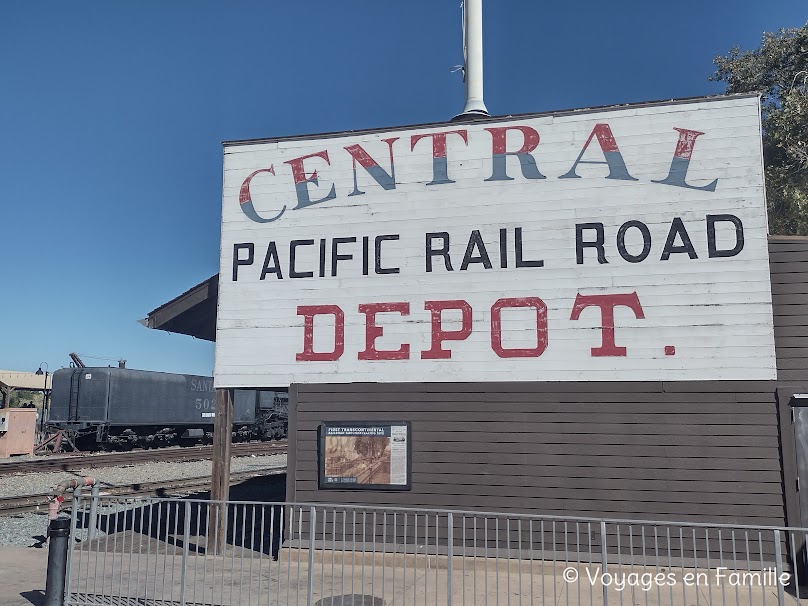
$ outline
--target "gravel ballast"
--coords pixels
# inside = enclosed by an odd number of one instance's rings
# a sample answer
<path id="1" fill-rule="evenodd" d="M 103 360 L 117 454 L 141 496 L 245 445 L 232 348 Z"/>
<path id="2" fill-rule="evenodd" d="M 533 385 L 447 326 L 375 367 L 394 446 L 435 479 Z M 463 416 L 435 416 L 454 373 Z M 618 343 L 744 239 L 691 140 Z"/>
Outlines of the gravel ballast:
<path id="1" fill-rule="evenodd" d="M 208 476 L 212 474 L 212 462 L 208 460 L 183 462 L 158 462 L 94 469 L 90 467 L 74 472 L 25 473 L 5 477 L 4 482 L 0 483 L 0 497 L 7 497 L 49 493 L 59 483 L 67 479 L 89 476 L 94 477 L 99 484 L 103 495 L 105 487 Z M 16 546 L 25 547 L 34 545 L 43 539 L 47 526 L 47 510 L 37 512 L 0 516 L 0 546 Z M 286 467 L 286 454 L 234 458 L 231 463 L 231 473 L 235 473 Z"/>
<path id="2" fill-rule="evenodd" d="M 0 497 L 7 497 L 48 493 L 59 483 L 68 479 L 89 476 L 95 478 L 103 492 L 105 486 L 112 486 L 206 476 L 212 473 L 212 461 L 208 460 L 183 462 L 164 462 L 140 463 L 133 465 L 97 468 L 88 467 L 77 471 L 16 474 L 5 478 L 0 484 Z M 232 473 L 264 468 L 286 466 L 286 454 L 243 457 L 233 459 L 231 465 Z"/>

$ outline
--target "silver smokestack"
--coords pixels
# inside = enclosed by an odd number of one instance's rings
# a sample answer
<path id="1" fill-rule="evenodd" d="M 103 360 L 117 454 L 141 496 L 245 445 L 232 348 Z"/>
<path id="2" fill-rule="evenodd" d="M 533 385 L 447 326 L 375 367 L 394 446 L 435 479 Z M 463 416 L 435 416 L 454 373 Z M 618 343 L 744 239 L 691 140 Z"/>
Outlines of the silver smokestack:
<path id="1" fill-rule="evenodd" d="M 483 41 L 482 12 L 482 0 L 465 0 L 463 4 L 463 30 L 464 52 L 464 75 L 466 86 L 466 102 L 463 112 L 456 118 L 468 118 L 488 116 L 489 114 L 483 100 L 483 50 L 482 45 Z"/>

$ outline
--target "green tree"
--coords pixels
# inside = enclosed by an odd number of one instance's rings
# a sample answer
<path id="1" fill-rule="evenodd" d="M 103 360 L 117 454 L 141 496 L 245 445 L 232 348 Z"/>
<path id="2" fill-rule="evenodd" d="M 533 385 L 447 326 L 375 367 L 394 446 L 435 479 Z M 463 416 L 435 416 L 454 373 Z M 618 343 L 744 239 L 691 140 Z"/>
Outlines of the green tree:
<path id="1" fill-rule="evenodd" d="M 709 80 L 727 83 L 727 94 L 757 92 L 762 95 L 762 116 L 766 185 L 770 230 L 771 234 L 808 235 L 808 22 L 802 27 L 764 33 L 761 47 L 752 51 L 742 51 L 739 47 L 732 48 L 728 55 L 716 57 L 714 61 L 717 69 Z"/>
<path id="2" fill-rule="evenodd" d="M 37 391 L 20 389 L 17 389 L 12 392 L 9 404 L 10 409 L 11 408 L 21 407 L 27 403 L 32 402 L 40 409 L 42 405 L 42 393 Z"/>

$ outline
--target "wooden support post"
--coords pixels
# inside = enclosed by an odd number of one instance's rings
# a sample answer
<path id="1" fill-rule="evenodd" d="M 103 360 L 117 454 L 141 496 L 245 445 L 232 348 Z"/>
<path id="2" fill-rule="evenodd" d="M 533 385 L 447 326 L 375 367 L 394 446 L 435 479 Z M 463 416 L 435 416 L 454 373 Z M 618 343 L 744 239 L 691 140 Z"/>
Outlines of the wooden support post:
<path id="1" fill-rule="evenodd" d="M 227 501 L 229 497 L 233 416 L 232 390 L 227 389 L 216 389 L 216 405 L 214 423 L 211 495 L 211 501 Z M 222 553 L 226 544 L 227 520 L 227 505 L 223 503 L 211 504 L 209 511 L 207 540 L 208 551 L 214 554 Z"/>
<path id="2" fill-rule="evenodd" d="M 10 407 L 11 393 L 13 388 L 8 386 L 1 382 L 0 383 L 0 408 L 6 408 Z"/>

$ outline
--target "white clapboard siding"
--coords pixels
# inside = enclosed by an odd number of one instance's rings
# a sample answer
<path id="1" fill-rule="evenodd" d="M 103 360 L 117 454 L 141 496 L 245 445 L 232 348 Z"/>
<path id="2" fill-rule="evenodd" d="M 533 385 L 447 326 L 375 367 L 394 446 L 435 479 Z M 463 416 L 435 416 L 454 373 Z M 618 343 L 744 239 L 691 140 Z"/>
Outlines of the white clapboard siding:
<path id="1" fill-rule="evenodd" d="M 286 386 L 295 383 L 517 381 L 591 381 L 767 380 L 776 378 L 759 100 L 753 95 L 500 119 L 229 144 L 225 144 L 220 277 L 215 370 L 217 387 Z M 499 357 L 492 346 L 492 306 L 500 299 L 539 297 L 547 307 L 546 350 L 534 357 Z M 298 361 L 295 356 L 304 350 L 304 319 L 297 306 L 338 305 L 344 313 L 344 351 L 337 361 Z M 531 155 L 545 179 L 526 179 L 515 155 L 505 157 L 509 180 L 493 180 L 492 138 L 486 128 L 518 127 L 535 128 L 541 139 Z M 421 352 L 431 348 L 431 315 L 425 301 L 465 300 L 472 308 L 472 332 L 465 340 L 444 340 L 450 359 L 421 359 Z M 645 318 L 622 306 L 614 308 L 616 346 L 627 348 L 624 356 L 593 356 L 604 335 L 600 307 L 589 306 L 571 320 L 576 295 L 637 294 Z M 366 316 L 358 310 L 362 303 L 408 302 L 410 314 L 378 313 L 375 323 L 385 331 L 374 342 L 379 351 L 410 345 L 408 360 L 359 360 L 358 353 L 366 348 Z M 735 257 L 708 257 L 707 215 L 733 215 L 743 223 L 744 247 Z M 537 347 L 536 311 L 526 308 L 502 310 L 501 343 L 506 349 Z M 631 180 L 611 179 L 598 138 L 593 137 L 576 170 L 579 179 L 565 178 L 597 124 L 608 124 Z M 666 179 L 680 135 L 675 128 L 697 131 L 685 183 L 699 188 L 718 179 L 714 192 L 653 182 Z M 387 174 L 391 170 L 387 140 L 394 137 L 395 189 L 385 190 L 358 164 L 355 181 L 364 195 L 348 195 L 354 188 L 353 160 L 344 147 L 360 144 Z M 629 220 L 642 222 L 651 234 L 650 254 L 639 263 L 624 261 L 617 248 L 618 229 Z M 304 161 L 307 178 L 316 170 L 319 183 L 307 186 L 312 200 L 319 200 L 334 187 L 336 198 L 299 209 L 290 160 L 326 150 L 330 163 L 317 156 Z M 456 133 L 447 135 L 447 175 L 455 183 L 428 185 L 433 179 L 432 138 L 411 145 L 411 136 L 460 130 L 467 132 L 468 145 Z M 583 248 L 583 264 L 576 260 L 576 224 L 602 223 L 606 264 L 598 262 L 596 249 Z M 426 233 L 447 232 L 453 272 L 445 269 L 442 257 L 434 256 L 432 272 L 426 272 Z M 683 223 L 698 258 L 677 252 L 661 259 L 673 220 Z M 334 350 L 334 316 L 321 315 L 314 318 L 313 351 Z M 258 216 L 269 218 L 286 209 L 276 221 L 256 222 L 239 205 L 239 192 L 250 173 L 272 166 L 276 174 L 260 173 L 251 181 L 249 194 Z M 460 269 L 473 230 L 478 230 L 493 267 L 475 263 Z M 382 244 L 382 267 L 399 267 L 399 273 L 374 274 L 374 237 L 382 235 L 399 236 Z M 290 278 L 290 241 L 311 239 L 314 245 L 297 247 L 296 270 L 313 272 L 314 277 Z M 238 279 L 233 281 L 235 244 L 253 246 L 253 264 L 237 267 Z M 715 230 L 719 248 L 731 248 L 736 240 L 733 225 L 720 222 Z M 521 227 L 523 259 L 544 261 L 544 267 L 516 267 L 515 230 Z M 272 272 L 260 279 L 269 245 L 275 246 L 283 279 Z M 340 262 L 332 276 L 331 250 L 333 238 L 357 238 L 339 245 L 339 253 L 354 257 Z M 624 244 L 631 255 L 644 249 L 639 230 L 629 229 Z M 443 311 L 442 330 L 460 330 L 460 311 Z M 520 132 L 508 131 L 506 150 L 516 151 L 524 142 Z M 369 275 L 363 275 L 362 237 L 369 237 Z M 500 233 L 507 232 L 506 268 L 501 268 Z M 325 240 L 325 275 L 320 277 L 320 240 Z M 594 239 L 595 230 L 586 230 L 585 240 Z"/>

